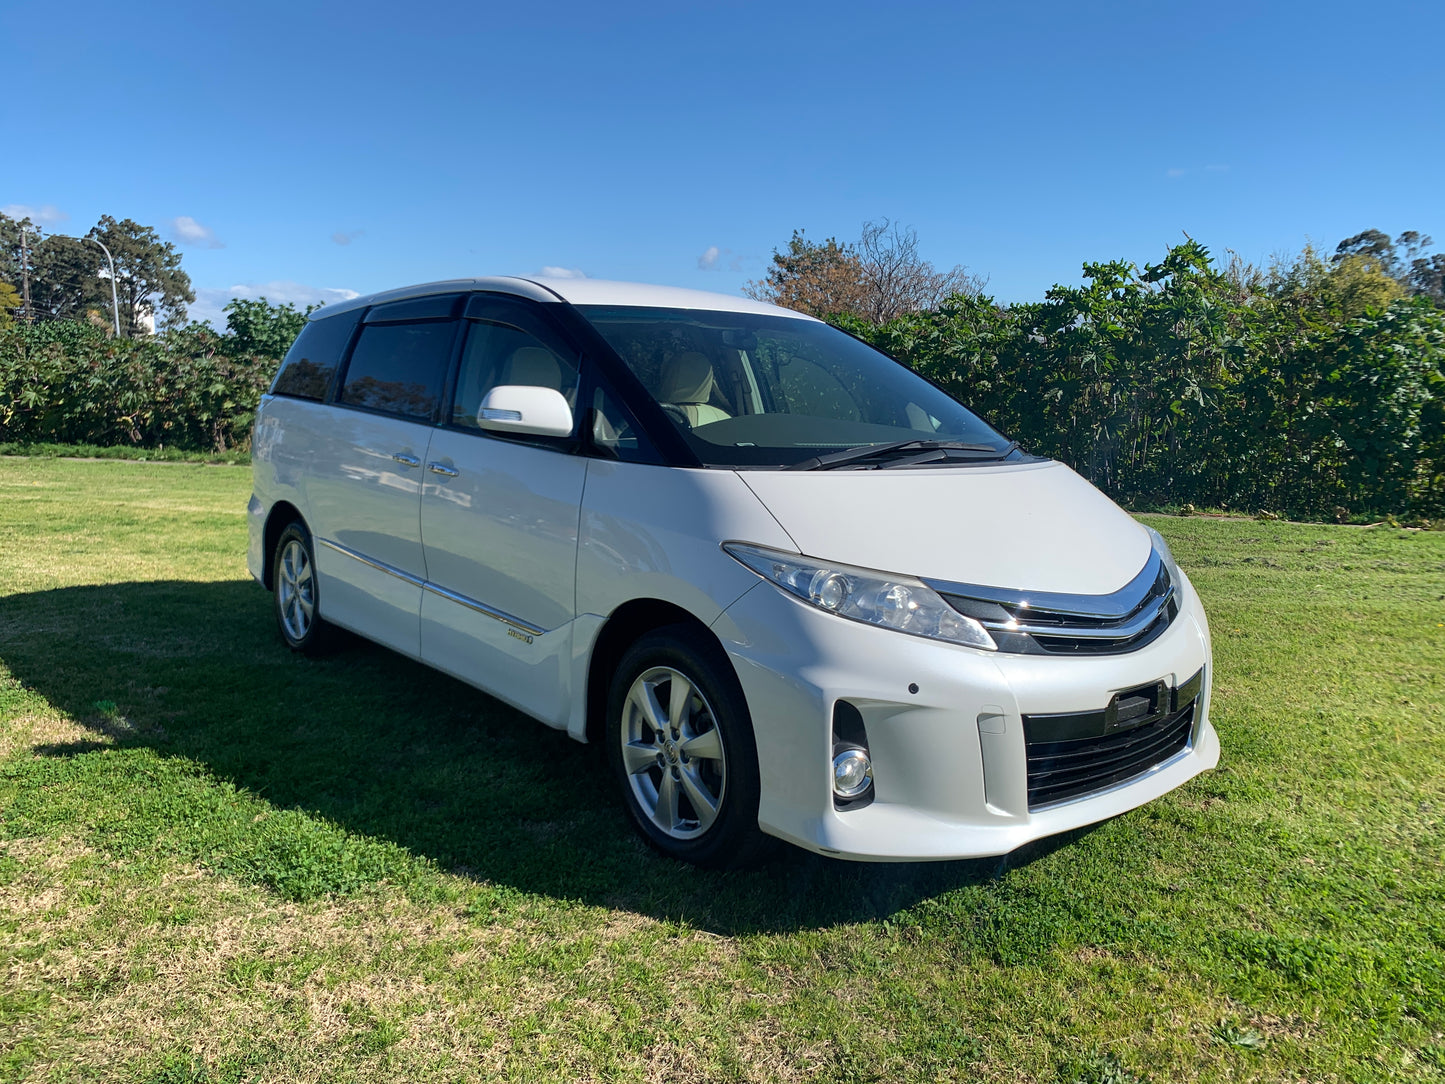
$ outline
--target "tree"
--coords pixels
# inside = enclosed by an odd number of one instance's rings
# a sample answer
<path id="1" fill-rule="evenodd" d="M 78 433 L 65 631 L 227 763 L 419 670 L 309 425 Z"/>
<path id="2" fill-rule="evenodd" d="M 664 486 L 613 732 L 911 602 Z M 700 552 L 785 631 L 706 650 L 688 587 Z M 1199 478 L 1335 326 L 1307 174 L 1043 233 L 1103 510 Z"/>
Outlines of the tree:
<path id="1" fill-rule="evenodd" d="M 1361 259 L 1373 263 L 1412 296 L 1426 297 L 1438 307 L 1445 307 L 1445 253 L 1428 254 L 1426 250 L 1434 243 L 1431 237 L 1412 230 L 1403 232 L 1392 241 L 1388 235 L 1376 229 L 1369 229 L 1339 242 L 1333 260 L 1337 263 L 1352 259 Z"/>
<path id="2" fill-rule="evenodd" d="M 34 231 L 28 219 L 17 220 L 0 213 L 0 281 L 19 283 L 22 275 L 21 262 L 21 227 Z"/>
<path id="3" fill-rule="evenodd" d="M 22 300 L 18 291 L 9 283 L 0 281 L 0 330 L 15 323 L 12 312 L 22 304 Z"/>
<path id="4" fill-rule="evenodd" d="M 37 229 L 28 218 L 14 219 L 0 212 L 0 281 L 12 283 L 19 293 L 21 285 L 29 273 L 33 278 L 34 258 L 34 247 L 39 239 Z M 24 297 L 22 293 L 17 308 L 23 306 Z"/>
<path id="5" fill-rule="evenodd" d="M 862 316 L 874 324 L 881 324 L 907 313 L 937 309 L 949 297 L 957 295 L 977 295 L 985 284 L 983 280 L 971 274 L 960 264 L 941 272 L 919 254 L 917 232 L 911 228 L 903 229 L 885 218 L 880 223 L 868 222 L 864 224 L 858 250 L 863 269 L 865 293 Z"/>
<path id="6" fill-rule="evenodd" d="M 1438 308 L 1445 308 L 1445 253 L 1436 253 L 1430 256 L 1420 256 L 1412 259 L 1407 278 L 1407 285 L 1413 295 L 1429 298 Z"/>
<path id="7" fill-rule="evenodd" d="M 1406 288 L 1387 273 L 1379 261 L 1368 255 L 1350 255 L 1335 262 L 1328 276 L 1328 295 L 1337 302 L 1341 315 L 1347 320 L 1363 315 L 1369 311 L 1383 311 L 1394 301 L 1407 296 Z"/>
<path id="8" fill-rule="evenodd" d="M 28 268 L 32 312 L 42 318 L 65 319 L 109 318 L 111 306 L 109 264 L 99 246 L 78 238 L 55 234 L 44 236 L 27 220 L 17 221 L 0 215 L 0 278 L 17 283 Z M 155 230 L 128 219 L 119 221 L 104 215 L 92 231 L 114 255 L 122 334 L 133 335 L 147 317 L 158 316 L 161 323 L 172 325 L 183 323 L 187 304 L 195 300 L 190 280 L 180 266 L 181 256 L 170 243 L 162 241 Z M 28 235 L 24 248 L 29 252 L 22 269 L 22 231 Z"/>
<path id="9" fill-rule="evenodd" d="M 831 237 L 821 243 L 807 239 L 803 230 L 795 230 L 786 252 L 774 251 L 772 264 L 763 279 L 746 284 L 743 291 L 751 297 L 819 317 L 843 313 L 860 313 L 865 301 L 864 271 L 862 263 L 853 245 L 839 243 Z"/>
<path id="10" fill-rule="evenodd" d="M 841 244 L 833 237 L 821 243 L 808 240 L 801 229 L 795 231 L 786 251 L 774 250 L 772 264 L 764 278 L 743 287 L 749 296 L 821 317 L 848 315 L 878 325 L 908 313 L 936 309 L 951 296 L 979 294 L 984 282 L 960 266 L 941 272 L 919 254 L 917 232 L 886 220 L 864 223 L 860 242 Z"/>
<path id="11" fill-rule="evenodd" d="M 283 357 L 304 326 L 310 313 L 320 306 L 309 306 L 303 313 L 289 303 L 273 305 L 263 297 L 254 300 L 235 299 L 224 307 L 227 317 L 227 352 L 233 357 L 254 356 L 279 359 Z"/>
<path id="12" fill-rule="evenodd" d="M 157 324 L 176 325 L 184 323 L 187 305 L 196 299 L 189 277 L 181 268 L 181 255 L 171 243 L 163 241 L 153 228 L 142 226 L 129 219 L 119 221 L 103 214 L 93 232 L 110 250 L 116 265 L 116 285 L 120 306 L 120 321 L 123 335 L 133 335 L 145 316 L 155 316 Z"/>
<path id="13" fill-rule="evenodd" d="M 1293 257 L 1275 259 L 1266 284 L 1267 292 L 1274 298 L 1310 309 L 1333 325 L 1360 317 L 1369 311 L 1382 312 L 1395 301 L 1407 296 L 1408 292 L 1388 269 L 1399 266 L 1394 260 L 1392 243 L 1382 234 L 1377 236 L 1384 239 L 1383 246 L 1370 242 L 1336 254 L 1326 262 L 1310 244 Z"/>
<path id="14" fill-rule="evenodd" d="M 1370 258 L 1378 262 L 1392 278 L 1398 273 L 1398 264 L 1395 244 L 1388 235 L 1376 229 L 1368 229 L 1341 241 L 1337 246 L 1333 259 L 1337 262 L 1349 256 L 1357 256 Z"/>
<path id="15" fill-rule="evenodd" d="M 42 237 L 34 246 L 32 253 L 31 303 L 33 311 L 44 319 L 84 319 L 89 312 L 103 310 L 108 318 L 111 302 L 108 286 L 99 276 L 104 257 L 97 246 L 63 234 Z"/>

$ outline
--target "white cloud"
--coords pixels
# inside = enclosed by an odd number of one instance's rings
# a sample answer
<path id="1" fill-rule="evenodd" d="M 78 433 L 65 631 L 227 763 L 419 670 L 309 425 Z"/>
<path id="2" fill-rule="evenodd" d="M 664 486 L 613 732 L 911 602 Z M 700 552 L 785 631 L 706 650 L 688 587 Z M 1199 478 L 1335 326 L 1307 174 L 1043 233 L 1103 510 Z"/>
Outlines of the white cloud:
<path id="1" fill-rule="evenodd" d="M 578 279 L 588 277 L 584 271 L 574 268 L 547 265 L 541 268 L 541 277 L 564 279 Z"/>
<path id="2" fill-rule="evenodd" d="M 1171 168 L 1166 171 L 1166 176 L 1170 178 L 1177 178 L 1185 175 L 1189 171 L 1182 168 Z"/>
<path id="3" fill-rule="evenodd" d="M 68 220 L 70 216 L 53 205 L 47 204 L 36 207 L 18 204 L 11 204 L 0 207 L 0 213 L 14 220 L 30 219 L 36 226 L 47 226 Z"/>
<path id="4" fill-rule="evenodd" d="M 354 240 L 360 237 L 364 234 L 364 230 L 359 230 L 343 231 L 338 230 L 331 235 L 331 239 L 334 243 L 344 246 L 348 245 Z"/>
<path id="5" fill-rule="evenodd" d="M 739 272 L 743 270 L 741 257 L 730 249 L 722 248 L 714 245 L 709 247 L 698 257 L 697 264 L 699 270 L 708 271 L 720 271 Z"/>
<path id="6" fill-rule="evenodd" d="M 182 244 L 199 245 L 213 249 L 223 248 L 224 244 L 215 235 L 213 231 L 190 216 L 179 216 L 169 221 L 169 226 L 173 237 Z"/>
<path id="7" fill-rule="evenodd" d="M 224 307 L 229 301 L 236 299 L 254 300 L 263 297 L 272 304 L 290 303 L 301 309 L 310 305 L 340 302 L 360 296 L 357 291 L 343 288 L 320 288 L 290 281 L 277 280 L 264 283 L 239 284 L 224 288 L 196 288 L 196 301 L 189 306 L 189 319 L 209 323 L 218 330 L 224 329 L 226 322 Z"/>

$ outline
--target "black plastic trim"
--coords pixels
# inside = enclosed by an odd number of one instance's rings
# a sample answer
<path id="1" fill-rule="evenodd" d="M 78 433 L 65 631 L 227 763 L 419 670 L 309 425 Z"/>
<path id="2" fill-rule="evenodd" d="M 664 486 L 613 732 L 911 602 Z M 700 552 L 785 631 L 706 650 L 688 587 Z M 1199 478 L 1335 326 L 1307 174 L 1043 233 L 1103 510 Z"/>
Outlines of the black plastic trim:
<path id="1" fill-rule="evenodd" d="M 837 700 L 833 712 L 831 758 L 850 748 L 860 749 L 871 757 L 867 739 L 865 722 L 858 708 L 848 700 Z M 863 808 L 873 804 L 876 790 L 876 781 L 861 795 L 851 799 L 842 798 L 835 791 L 832 795 L 835 810 L 842 812 Z"/>
<path id="2" fill-rule="evenodd" d="M 385 303 L 371 307 L 365 313 L 361 322 L 366 324 L 381 323 L 406 323 L 450 319 L 458 315 L 458 309 L 465 294 L 452 293 L 430 295 Z"/>
<path id="3" fill-rule="evenodd" d="M 1145 774 L 1191 746 L 1201 705 L 1204 668 L 1173 689 L 1162 680 L 1118 691 L 1102 710 L 1023 715 L 1027 762 L 1029 807 L 1031 811 L 1098 792 Z"/>

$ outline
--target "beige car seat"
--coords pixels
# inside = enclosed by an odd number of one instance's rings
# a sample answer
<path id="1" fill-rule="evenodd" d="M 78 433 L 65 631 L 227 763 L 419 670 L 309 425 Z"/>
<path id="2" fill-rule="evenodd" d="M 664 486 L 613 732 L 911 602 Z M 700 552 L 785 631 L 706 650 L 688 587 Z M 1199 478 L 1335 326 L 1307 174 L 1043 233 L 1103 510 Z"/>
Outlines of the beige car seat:
<path id="1" fill-rule="evenodd" d="M 562 391 L 562 370 L 556 356 L 546 348 L 529 346 L 516 349 L 508 361 L 500 384 L 541 387 Z"/>
<path id="2" fill-rule="evenodd" d="M 709 403 L 715 384 L 713 368 L 707 357 L 700 352 L 688 351 L 677 355 L 670 360 L 664 370 L 659 391 L 660 401 L 678 407 L 693 427 L 731 418 L 730 413 Z"/>

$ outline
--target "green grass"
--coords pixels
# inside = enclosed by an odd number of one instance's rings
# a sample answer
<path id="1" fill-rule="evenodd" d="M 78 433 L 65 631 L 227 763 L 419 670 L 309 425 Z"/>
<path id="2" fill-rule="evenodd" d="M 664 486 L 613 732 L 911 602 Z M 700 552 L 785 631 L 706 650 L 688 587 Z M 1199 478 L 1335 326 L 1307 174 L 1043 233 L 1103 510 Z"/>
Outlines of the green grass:
<path id="1" fill-rule="evenodd" d="M 998 860 L 913 866 L 856 866 L 789 851 L 758 872 L 713 874 L 662 861 L 634 839 L 594 753 L 459 684 L 363 643 L 320 662 L 290 656 L 274 637 L 267 596 L 246 578 L 243 561 L 249 470 L 229 467 L 4 458 L 0 479 L 0 1079 L 193 1081 L 552 1080 L 1442 1081 L 1445 1066 L 1445 533 L 1153 517 L 1204 595 L 1214 628 L 1222 766 L 1145 809 Z"/>
<path id="2" fill-rule="evenodd" d="M 132 445 L 104 446 L 81 444 L 61 444 L 42 442 L 12 442 L 0 441 L 0 456 L 129 460 L 145 462 L 180 462 L 226 464 L 250 464 L 250 451 L 233 449 L 205 452 L 172 448 L 149 448 Z"/>

